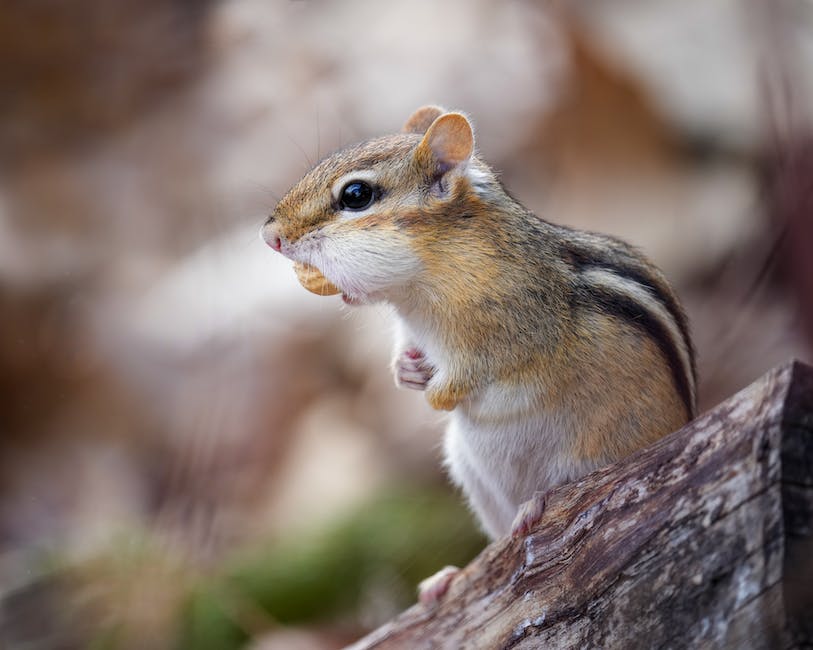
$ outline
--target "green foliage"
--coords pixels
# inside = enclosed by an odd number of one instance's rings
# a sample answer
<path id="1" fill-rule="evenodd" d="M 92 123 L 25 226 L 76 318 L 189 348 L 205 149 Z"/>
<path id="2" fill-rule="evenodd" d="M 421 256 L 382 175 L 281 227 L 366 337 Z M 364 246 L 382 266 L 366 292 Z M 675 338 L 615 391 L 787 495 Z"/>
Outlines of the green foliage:
<path id="1" fill-rule="evenodd" d="M 402 491 L 383 496 L 324 530 L 298 533 L 267 547 L 256 549 L 237 560 L 221 576 L 199 586 L 188 603 L 180 647 L 218 650 L 240 647 L 252 634 L 276 624 L 302 624 L 348 618 L 356 620 L 364 609 L 389 613 L 414 602 L 417 583 L 447 564 L 465 564 L 484 546 L 484 538 L 476 531 L 472 519 L 456 496 L 432 491 Z"/>
<path id="2" fill-rule="evenodd" d="M 230 611 L 224 610 L 224 603 L 228 603 L 228 595 L 217 592 L 217 585 L 201 586 L 191 597 L 182 624 L 178 648 L 201 650 L 222 650 L 230 648 L 241 648 L 250 637 L 249 633 L 234 621 Z"/>

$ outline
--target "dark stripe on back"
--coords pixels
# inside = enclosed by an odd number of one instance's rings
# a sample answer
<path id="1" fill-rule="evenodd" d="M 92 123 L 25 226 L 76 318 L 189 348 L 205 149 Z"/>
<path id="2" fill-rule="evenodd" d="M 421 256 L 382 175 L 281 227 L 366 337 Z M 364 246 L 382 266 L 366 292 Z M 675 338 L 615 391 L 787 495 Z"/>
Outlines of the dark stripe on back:
<path id="1" fill-rule="evenodd" d="M 583 301 L 582 304 L 595 304 L 601 312 L 631 324 L 649 336 L 657 345 L 668 364 L 671 371 L 676 388 L 685 406 L 690 419 L 694 417 L 693 398 L 691 385 L 685 371 L 681 357 L 670 333 L 658 319 L 636 301 L 612 290 L 583 284 L 580 288 L 582 292 L 590 294 L 593 300 L 589 301 Z"/>
<path id="2" fill-rule="evenodd" d="M 569 241 L 567 249 L 577 273 L 592 270 L 606 270 L 620 278 L 630 280 L 646 289 L 654 298 L 660 302 L 674 320 L 683 339 L 688 353 L 693 381 L 696 383 L 696 368 L 694 348 L 690 337 L 686 315 L 672 293 L 653 277 L 642 269 L 625 264 L 620 260 L 597 256 L 603 251 L 593 248 L 586 250 L 577 248 Z"/>

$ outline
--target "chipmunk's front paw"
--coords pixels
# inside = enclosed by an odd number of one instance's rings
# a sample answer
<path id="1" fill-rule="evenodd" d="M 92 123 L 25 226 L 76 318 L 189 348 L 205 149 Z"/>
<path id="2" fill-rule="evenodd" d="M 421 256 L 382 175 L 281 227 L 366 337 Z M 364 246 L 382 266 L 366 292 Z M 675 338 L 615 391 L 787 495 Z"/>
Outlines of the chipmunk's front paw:
<path id="1" fill-rule="evenodd" d="M 401 353 L 396 359 L 394 363 L 394 369 L 396 384 L 400 387 L 409 388 L 415 390 L 425 390 L 428 383 L 434 374 L 434 369 L 428 363 L 423 353 L 416 348 L 408 348 Z"/>
<path id="2" fill-rule="evenodd" d="M 521 504 L 511 527 L 511 536 L 514 538 L 527 536 L 537 523 L 541 520 L 546 508 L 547 494 L 542 492 L 536 492 L 531 499 Z"/>
<path id="3" fill-rule="evenodd" d="M 427 607 L 434 607 L 446 593 L 453 579 L 461 570 L 454 566 L 447 566 L 436 573 L 422 581 L 418 586 L 418 599 L 421 604 Z"/>

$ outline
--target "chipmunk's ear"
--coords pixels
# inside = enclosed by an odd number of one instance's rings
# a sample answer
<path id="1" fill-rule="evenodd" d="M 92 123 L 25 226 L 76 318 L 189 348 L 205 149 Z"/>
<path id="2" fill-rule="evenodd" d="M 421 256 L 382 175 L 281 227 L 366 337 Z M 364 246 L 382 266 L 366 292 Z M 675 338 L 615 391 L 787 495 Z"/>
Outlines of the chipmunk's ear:
<path id="1" fill-rule="evenodd" d="M 471 125 L 467 118 L 461 113 L 445 113 L 434 120 L 426 132 L 415 153 L 416 158 L 420 164 L 433 167 L 438 172 L 442 174 L 468 161 L 474 150 L 474 137 Z"/>
<path id="2" fill-rule="evenodd" d="M 420 108 L 415 111 L 406 122 L 402 129 L 402 133 L 424 134 L 435 119 L 447 111 L 439 106 L 428 105 Z"/>

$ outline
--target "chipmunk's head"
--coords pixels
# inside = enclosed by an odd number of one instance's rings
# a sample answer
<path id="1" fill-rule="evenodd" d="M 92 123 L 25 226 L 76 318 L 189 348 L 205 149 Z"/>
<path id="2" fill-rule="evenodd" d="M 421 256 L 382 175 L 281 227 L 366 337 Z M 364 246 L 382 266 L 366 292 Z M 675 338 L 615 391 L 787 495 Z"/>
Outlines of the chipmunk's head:
<path id="1" fill-rule="evenodd" d="M 342 150 L 326 158 L 303 177 L 278 204 L 262 230 L 262 236 L 271 247 L 297 262 L 315 267 L 350 300 L 364 302 L 384 298 L 415 280 L 423 266 L 421 239 L 438 237 L 437 230 L 467 212 L 465 200 L 494 179 L 487 168 L 474 157 L 474 140 L 471 126 L 466 116 L 433 107 L 422 107 L 410 117 L 400 134 L 375 139 Z"/>

